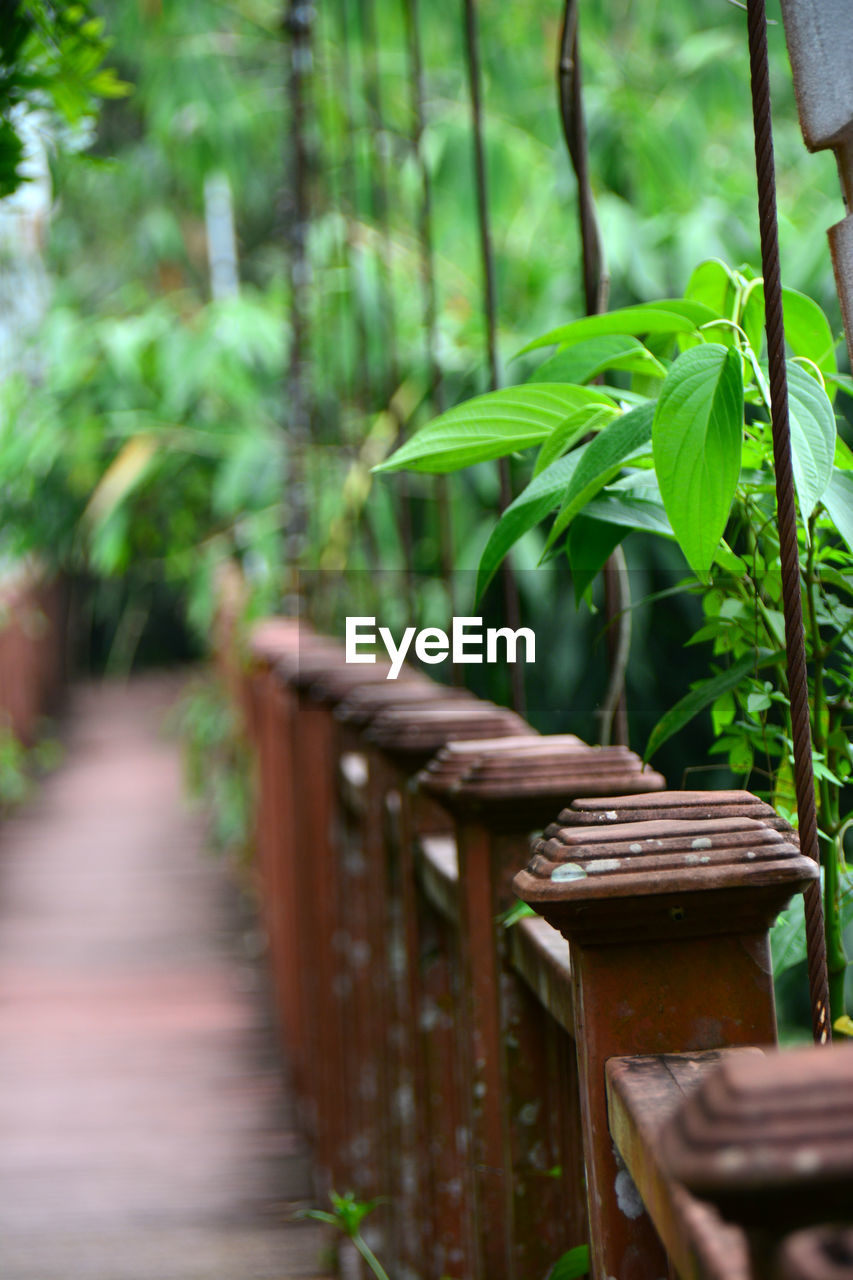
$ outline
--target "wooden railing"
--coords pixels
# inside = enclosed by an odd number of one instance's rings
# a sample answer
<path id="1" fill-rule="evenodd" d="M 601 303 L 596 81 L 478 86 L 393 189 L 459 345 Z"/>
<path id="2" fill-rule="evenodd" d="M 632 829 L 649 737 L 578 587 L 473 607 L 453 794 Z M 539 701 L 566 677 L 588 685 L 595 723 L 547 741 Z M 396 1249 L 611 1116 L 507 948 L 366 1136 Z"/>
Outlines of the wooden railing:
<path id="1" fill-rule="evenodd" d="M 393 1280 L 543 1280 L 560 1256 L 588 1240 L 595 1280 L 659 1280 L 664 1274 L 730 1280 L 763 1273 L 747 1236 L 673 1177 L 666 1135 L 681 1104 L 731 1054 L 752 1059 L 776 1039 L 767 929 L 788 900 L 817 874 L 791 832 L 770 808 L 744 792 L 667 792 L 664 781 L 624 748 L 592 749 L 572 736 L 544 737 L 506 711 L 408 671 L 392 684 L 382 666 L 346 666 L 340 646 L 282 619 L 256 628 L 245 685 L 247 716 L 258 759 L 258 876 L 284 1041 L 305 1125 L 314 1143 L 318 1200 L 331 1188 L 382 1201 L 364 1228 Z M 541 915 L 507 922 L 516 893 L 534 904 Z"/>
<path id="2" fill-rule="evenodd" d="M 65 680 L 65 650 L 66 638 L 64 589 L 60 582 L 22 568 L 5 576 L 0 583 L 0 727 L 12 733 L 21 744 L 29 746 L 37 739 L 41 720 L 57 709 Z"/>

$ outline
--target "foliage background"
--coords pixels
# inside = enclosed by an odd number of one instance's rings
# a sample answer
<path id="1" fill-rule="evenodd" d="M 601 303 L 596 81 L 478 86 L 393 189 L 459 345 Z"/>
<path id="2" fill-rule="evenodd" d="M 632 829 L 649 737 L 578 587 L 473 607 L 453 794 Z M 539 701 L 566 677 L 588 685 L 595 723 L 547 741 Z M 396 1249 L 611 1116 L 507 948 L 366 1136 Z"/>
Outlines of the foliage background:
<path id="1" fill-rule="evenodd" d="M 449 480 L 454 580 L 442 582 L 435 485 L 426 477 L 371 478 L 370 466 L 437 411 L 424 335 L 423 267 L 418 235 L 423 183 L 413 145 L 411 83 L 403 0 L 326 0 L 314 13 L 313 66 L 306 73 L 309 180 L 307 389 L 312 433 L 306 441 L 292 436 L 292 398 L 285 386 L 292 292 L 284 245 L 293 233 L 291 58 L 278 0 L 104 0 L 92 5 L 112 43 L 106 60 L 50 42 L 72 7 L 30 6 L 48 25 L 34 60 L 51 82 L 21 86 L 20 100 L 46 110 L 55 209 L 42 251 L 52 291 L 35 356 L 0 386 L 0 526 L 5 557 L 35 556 L 75 578 L 87 661 L 122 670 L 135 658 L 197 654 L 210 630 L 218 568 L 235 558 L 248 578 L 251 610 L 262 611 L 300 594 L 320 625 L 338 629 L 354 604 L 395 628 L 470 612 L 476 564 L 495 517 L 499 482 L 491 463 Z M 612 306 L 682 292 L 694 264 L 708 256 L 757 264 L 758 250 L 745 16 L 730 0 L 694 0 L 689 6 L 604 0 L 579 6 L 591 167 L 611 279 Z M 496 266 L 500 363 L 504 381 L 520 380 L 525 366 L 510 359 L 529 337 L 583 313 L 574 187 L 558 121 L 555 73 L 561 6 L 551 2 L 479 0 L 486 145 Z M 444 403 L 452 404 L 487 385 L 461 0 L 434 0 L 420 7 L 425 82 L 423 155 L 431 186 L 439 358 Z M 601 615 L 574 604 L 568 565 L 560 558 L 537 570 L 543 535 L 534 530 L 515 551 L 525 621 L 537 631 L 540 658 L 527 683 L 530 715 L 537 727 L 596 737 L 595 709 L 607 680 Z M 799 132 L 778 4 L 768 5 L 784 280 L 817 300 L 841 330 L 824 229 L 843 214 L 833 157 L 806 154 Z M 682 643 L 698 626 L 697 602 L 677 594 L 663 608 L 635 607 L 627 690 L 633 745 L 641 749 L 660 713 L 704 673 L 707 655 Z M 233 192 L 241 282 L 240 296 L 212 301 L 205 229 L 205 182 L 224 172 Z M 634 602 L 671 588 L 683 571 L 678 552 L 639 539 L 629 553 Z M 711 722 L 673 740 L 655 761 L 675 785 L 706 767 Z M 506 674 L 480 668 L 478 691 L 507 700 Z M 116 79 L 132 86 L 127 96 L 106 96 L 95 128 L 90 98 L 119 92 Z M 488 623 L 500 618 L 500 590 L 493 588 L 484 605 Z M 512 461 L 514 490 L 526 483 L 531 462 Z M 411 525 L 410 574 L 404 563 L 403 508 Z M 717 769 L 687 779 L 714 785 L 729 779 Z"/>

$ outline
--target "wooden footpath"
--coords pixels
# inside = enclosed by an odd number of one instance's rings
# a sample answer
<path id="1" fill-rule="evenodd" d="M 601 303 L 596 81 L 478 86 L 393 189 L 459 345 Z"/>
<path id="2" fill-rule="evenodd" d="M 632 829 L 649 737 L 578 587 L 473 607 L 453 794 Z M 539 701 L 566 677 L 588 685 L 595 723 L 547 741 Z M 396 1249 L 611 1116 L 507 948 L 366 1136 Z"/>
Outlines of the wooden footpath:
<path id="1" fill-rule="evenodd" d="M 42 784 L 33 805 L 0 824 L 0 1268 L 3 1280 L 293 1280 L 328 1275 L 329 1240 L 315 1224 L 293 1221 L 294 1209 L 311 1204 L 310 1170 L 281 1078 L 258 953 L 258 928 L 218 862 L 204 848 L 203 827 L 182 801 L 178 746 L 162 734 L 163 715 L 179 688 L 174 679 L 156 675 L 121 685 L 86 685 L 75 691 L 63 765 Z"/>

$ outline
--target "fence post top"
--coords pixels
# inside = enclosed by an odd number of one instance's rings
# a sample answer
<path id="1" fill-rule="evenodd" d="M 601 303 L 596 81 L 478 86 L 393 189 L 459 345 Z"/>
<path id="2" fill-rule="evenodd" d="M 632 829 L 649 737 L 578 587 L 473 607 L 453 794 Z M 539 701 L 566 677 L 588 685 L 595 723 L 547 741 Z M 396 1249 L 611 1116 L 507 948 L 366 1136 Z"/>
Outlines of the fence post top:
<path id="1" fill-rule="evenodd" d="M 452 740 L 531 735 L 536 732 L 517 714 L 490 702 L 474 698 L 469 700 L 451 695 L 438 701 L 414 708 L 404 706 L 388 707 L 376 715 L 365 735 L 369 742 L 414 771 L 423 766 L 441 748 Z"/>
<path id="2" fill-rule="evenodd" d="M 792 897 L 818 876 L 818 869 L 791 841 L 762 821 L 747 816 L 694 819 L 657 817 L 653 806 L 648 806 L 646 821 L 549 826 L 543 837 L 533 843 L 531 862 L 514 880 L 514 891 L 568 937 L 591 945 L 644 940 L 673 940 L 711 935 L 764 932 Z M 668 812 L 666 791 L 660 794 L 659 812 Z"/>
<path id="3" fill-rule="evenodd" d="M 639 757 L 625 747 L 590 747 L 574 735 L 528 736 L 497 740 L 447 744 L 431 761 L 419 776 L 419 787 L 458 817 L 475 819 L 497 829 L 529 830 L 541 826 L 559 804 L 581 795 L 610 795 L 624 791 L 660 790 L 665 784 L 661 775 L 644 767 Z"/>
<path id="4" fill-rule="evenodd" d="M 853 1051 L 847 1046 L 825 1048 L 809 1047 L 761 1055 L 743 1054 L 724 1058 L 714 1072 L 701 1082 L 666 1127 L 663 1136 L 663 1155 L 670 1173 L 697 1195 L 714 1202 L 726 1218 L 747 1227 L 793 1230 L 849 1215 L 853 1167 Z"/>

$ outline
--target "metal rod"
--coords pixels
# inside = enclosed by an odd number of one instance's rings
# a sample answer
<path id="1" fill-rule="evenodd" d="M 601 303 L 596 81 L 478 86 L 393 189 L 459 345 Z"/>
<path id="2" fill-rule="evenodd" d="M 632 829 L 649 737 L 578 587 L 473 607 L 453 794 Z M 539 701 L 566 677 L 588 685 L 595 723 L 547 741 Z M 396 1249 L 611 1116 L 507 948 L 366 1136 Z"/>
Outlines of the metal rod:
<path id="1" fill-rule="evenodd" d="M 501 385 L 497 347 L 497 311 L 494 254 L 488 206 L 488 184 L 483 129 L 478 23 L 475 0 L 463 0 L 465 33 L 466 63 L 470 99 L 479 236 L 483 281 L 483 309 L 490 388 L 494 391 Z M 506 556 L 501 572 L 503 586 L 504 612 L 508 626 L 514 630 L 520 626 L 520 606 L 518 588 L 510 557 Z M 524 715 L 525 699 L 523 668 L 519 663 L 511 666 L 512 702 L 515 710 Z M 512 501 L 511 477 L 508 459 L 502 457 L 499 461 L 500 493 L 500 512 L 505 511 Z"/>
<path id="2" fill-rule="evenodd" d="M 425 347 L 430 389 L 430 398 L 437 414 L 441 414 L 446 406 L 444 379 L 438 356 L 437 291 L 433 246 L 431 181 L 423 147 L 424 123 L 424 82 L 419 0 L 403 0 L 408 40 L 412 127 L 412 150 L 418 170 L 420 191 L 418 224 L 421 282 L 423 301 Z M 437 476 L 434 482 L 441 573 L 448 592 L 451 612 L 455 613 L 452 511 L 450 501 L 448 476 Z"/>
<path id="3" fill-rule="evenodd" d="M 602 240 L 589 173 L 588 143 L 582 93 L 582 75 L 579 48 L 577 0 L 565 0 L 559 47 L 557 78 L 561 124 L 577 183 L 578 211 L 586 314 L 596 314 L 606 311 L 610 284 L 605 264 Z M 609 557 L 604 567 L 606 632 L 610 675 L 601 707 L 599 740 L 602 745 L 613 743 L 627 745 L 629 740 L 625 681 L 630 640 L 629 596 L 624 553 Z"/>
<path id="4" fill-rule="evenodd" d="M 747 8 L 762 265 L 764 284 L 772 427 L 788 677 L 800 843 L 803 852 L 820 862 L 812 752 L 796 514 L 788 404 L 783 310 L 778 235 L 765 7 L 764 0 L 747 0 Z M 817 880 L 805 892 L 806 937 L 814 1040 L 822 1045 L 832 1039 L 822 898 Z"/>

